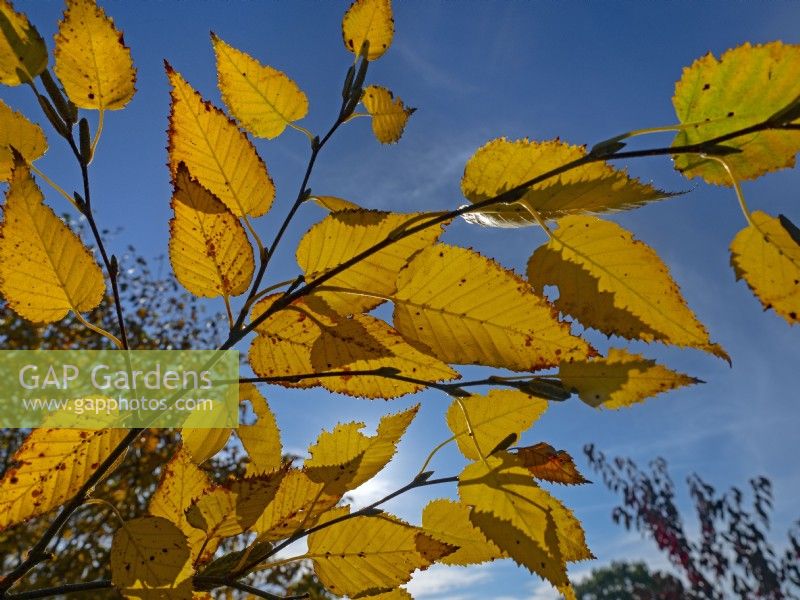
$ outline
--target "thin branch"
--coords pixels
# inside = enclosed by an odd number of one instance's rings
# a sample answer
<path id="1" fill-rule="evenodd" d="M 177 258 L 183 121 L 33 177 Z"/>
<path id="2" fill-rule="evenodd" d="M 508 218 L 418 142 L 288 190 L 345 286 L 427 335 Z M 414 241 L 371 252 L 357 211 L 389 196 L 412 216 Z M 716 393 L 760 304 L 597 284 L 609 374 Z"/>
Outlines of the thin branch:
<path id="1" fill-rule="evenodd" d="M 9 600 L 32 600 L 41 598 L 45 598 L 88 591 L 113 588 L 111 580 L 97 580 L 88 582 L 63 584 L 57 587 L 45 588 L 12 594 L 5 597 Z"/>
<path id="2" fill-rule="evenodd" d="M 303 600 L 309 597 L 308 593 L 291 596 L 280 596 L 264 591 L 245 583 L 218 577 L 205 577 L 199 576 L 194 578 L 194 583 L 204 587 L 213 586 L 220 587 L 225 586 L 249 593 L 257 597 L 269 600 Z"/>

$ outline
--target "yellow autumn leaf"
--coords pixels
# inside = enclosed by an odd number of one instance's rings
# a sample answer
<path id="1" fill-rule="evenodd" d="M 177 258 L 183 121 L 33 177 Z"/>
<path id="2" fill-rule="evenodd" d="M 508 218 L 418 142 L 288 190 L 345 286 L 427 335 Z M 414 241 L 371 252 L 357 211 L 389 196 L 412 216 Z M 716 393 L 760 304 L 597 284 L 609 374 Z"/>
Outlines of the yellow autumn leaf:
<path id="1" fill-rule="evenodd" d="M 41 128 L 27 119 L 24 115 L 13 110 L 0 100 L 0 181 L 8 181 L 11 177 L 14 161 L 12 147 L 24 158 L 27 163 L 31 163 L 45 153 L 47 149 L 47 141 Z"/>
<path id="2" fill-rule="evenodd" d="M 748 43 L 725 52 L 718 61 L 710 52 L 684 69 L 681 79 L 676 83 L 673 102 L 679 121 L 685 126 L 677 133 L 673 146 L 679 146 L 703 142 L 764 121 L 800 97 L 800 46 L 776 42 L 752 46 Z M 738 179 L 754 179 L 768 172 L 794 166 L 795 155 L 800 149 L 800 131 L 766 130 L 724 141 L 724 145 L 742 152 L 726 155 L 725 159 Z M 696 154 L 677 154 L 674 159 L 674 167 L 688 178 L 701 177 L 710 184 L 731 185 L 730 178 L 725 169 L 717 162 Z"/>
<path id="3" fill-rule="evenodd" d="M 206 491 L 187 509 L 186 516 L 190 525 L 204 531 L 209 539 L 230 537 L 247 531 L 253 526 L 275 495 L 281 481 L 286 473 L 286 468 L 266 474 L 238 479 L 224 485 L 220 485 Z"/>
<path id="4" fill-rule="evenodd" d="M 246 53 L 231 46 L 219 38 L 212 32 L 211 36 L 217 64 L 218 85 L 225 103 L 229 110 L 248 131 L 256 136 L 271 139 L 280 135 L 289 124 L 306 116 L 308 109 L 308 99 L 295 82 L 282 72 L 269 66 L 264 65 Z"/>
<path id="5" fill-rule="evenodd" d="M 239 389 L 240 401 L 249 401 L 257 420 L 252 425 L 240 425 L 236 432 L 249 458 L 247 469 L 247 474 L 262 474 L 279 469 L 282 463 L 282 448 L 279 429 L 274 415 L 264 397 L 253 384 L 240 384 Z"/>
<path id="6" fill-rule="evenodd" d="M 369 44 L 367 58 L 370 62 L 382 56 L 391 44 L 394 33 L 394 23 L 391 0 L 355 0 L 344 15 L 342 26 L 342 33 L 345 47 L 357 56 L 365 42 Z"/>
<path id="7" fill-rule="evenodd" d="M 403 588 L 398 588 L 393 590 L 375 595 L 360 596 L 360 600 L 414 600 L 412 596 Z"/>
<path id="8" fill-rule="evenodd" d="M 52 322 L 60 320 L 70 311 L 85 312 L 98 306 L 105 291 L 105 282 L 100 268 L 89 251 L 75 234 L 43 202 L 43 196 L 30 174 L 27 166 L 19 157 L 15 163 L 3 211 L 3 220 L 0 226 L 0 288 L 10 307 L 21 316 L 35 322 Z"/>
<path id="9" fill-rule="evenodd" d="M 758 298 L 765 309 L 771 308 L 791 324 L 800 323 L 800 238 L 797 234 L 797 228 L 784 217 L 778 219 L 760 211 L 754 211 L 750 216 L 750 224 L 738 233 L 731 244 L 731 263 L 738 279 L 744 279 L 748 286 Z"/>
<path id="10" fill-rule="evenodd" d="M 321 514 L 335 506 L 340 499 L 341 495 L 326 493 L 326 482 L 313 481 L 306 472 L 292 468 L 281 481 L 274 497 L 253 526 L 253 530 L 259 535 L 259 539 L 274 541 L 288 537 L 301 526 L 310 527 L 314 525 Z"/>
<path id="11" fill-rule="evenodd" d="M 304 462 L 304 469 L 311 479 L 317 481 L 331 481 L 331 473 L 338 475 L 340 466 L 357 459 L 357 466 L 351 471 L 346 479 L 339 479 L 336 486 L 330 486 L 325 490 L 330 493 L 344 493 L 355 488 L 372 478 L 384 468 L 395 454 L 398 442 L 418 412 L 419 404 L 407 410 L 396 414 L 387 415 L 381 418 L 375 436 L 367 436 L 360 432 L 366 424 L 353 422 L 336 426 L 332 432 L 322 432 L 316 443 L 309 448 L 310 457 Z"/>
<path id="12" fill-rule="evenodd" d="M 528 469 L 535 478 L 552 482 L 564 484 L 579 484 L 590 483 L 577 469 L 573 458 L 564 450 L 557 451 L 550 445 L 542 441 L 532 446 L 520 447 L 511 452 L 519 461 L 521 465 Z"/>
<path id="13" fill-rule="evenodd" d="M 448 363 L 475 364 L 505 368 L 517 371 L 535 370 L 556 365 L 560 361 L 585 357 L 593 351 L 585 341 L 570 334 L 569 327 L 558 320 L 554 308 L 543 299 L 531 292 L 528 285 L 514 273 L 471 250 L 442 244 L 438 244 L 418 253 L 400 273 L 397 282 L 398 291 L 395 296 L 394 326 L 411 343 L 421 343 L 430 348 L 435 356 Z"/>
<path id="14" fill-rule="evenodd" d="M 125 521 L 113 536 L 110 553 L 110 563 L 113 585 L 127 598 L 168 598 L 172 600 L 190 600 L 192 596 L 191 577 L 193 573 L 186 537 L 176 526 L 164 518 L 155 516 L 147 516 Z"/>
<path id="15" fill-rule="evenodd" d="M 471 507 L 461 503 L 447 499 L 437 499 L 428 503 L 423 510 L 422 517 L 422 528 L 426 534 L 442 542 L 457 547 L 456 551 L 441 559 L 442 564 L 455 565 L 464 565 L 477 564 L 502 558 L 507 556 L 478 529 L 470 520 Z"/>
<path id="16" fill-rule="evenodd" d="M 497 227 L 518 227 L 535 225 L 536 221 L 529 208 L 535 210 L 543 219 L 551 219 L 570 214 L 589 213 L 628 210 L 670 195 L 627 175 L 625 171 L 615 169 L 605 162 L 594 162 L 569 170 L 532 186 L 513 204 L 498 204 L 464 215 L 465 219 L 474 224 Z M 471 202 L 475 203 L 494 197 L 534 178 L 585 156 L 585 147 L 573 146 L 559 140 L 539 142 L 522 139 L 512 141 L 505 138 L 499 138 L 489 142 L 475 152 L 466 164 L 461 183 L 462 194 Z"/>
<path id="17" fill-rule="evenodd" d="M 410 580 L 412 574 L 416 569 L 424 570 L 434 561 L 454 550 L 451 546 L 437 542 L 418 529 L 384 512 L 378 517 L 357 516 L 315 532 L 308 536 L 308 552 L 306 557 L 313 560 L 315 572 L 325 587 L 335 595 L 355 597 L 388 591 Z"/>
<path id="18" fill-rule="evenodd" d="M 545 411 L 548 405 L 547 401 L 516 390 L 491 390 L 486 396 L 472 395 L 468 397 L 453 399 L 446 416 L 448 425 L 454 435 L 460 450 L 469 459 L 476 460 L 487 456 L 504 440 L 513 434 L 518 439 L 523 431 L 527 430 Z"/>
<path id="19" fill-rule="evenodd" d="M 638 355 L 629 353 L 623 349 L 611 348 L 607 358 L 598 357 L 587 361 L 577 361 L 562 364 L 559 369 L 559 375 L 565 387 L 578 394 L 581 399 L 591 406 L 618 409 L 634 404 L 661 393 L 684 386 L 700 383 L 698 379 L 668 369 L 651 360 Z"/>
<path id="20" fill-rule="evenodd" d="M 16 13 L 10 0 L 0 0 L 0 57 L 0 83 L 10 86 L 14 86 L 31 81 L 47 68 L 48 56 L 46 45 L 36 29 L 23 13 Z"/>
<path id="21" fill-rule="evenodd" d="M 176 277 L 184 287 L 194 294 L 201 297 L 235 296 L 247 292 L 254 270 L 254 260 L 252 247 L 240 222 L 223 203 L 191 176 L 185 165 L 181 163 L 178 167 L 174 183 L 174 191 L 171 204 L 175 215 L 170 223 L 169 255 Z"/>
<path id="22" fill-rule="evenodd" d="M 174 176 L 181 162 L 185 163 L 193 177 L 227 206 L 237 217 L 263 215 L 269 210 L 275 195 L 274 185 L 261 158 L 247 136 L 219 109 L 203 99 L 168 63 L 166 69 L 172 87 L 169 138 L 169 151 L 170 167 Z"/>
<path id="23" fill-rule="evenodd" d="M 188 451 L 194 462 L 199 465 L 218 453 L 224 448 L 228 441 L 232 432 L 231 428 L 181 428 L 181 438 L 183 445 Z"/>
<path id="24" fill-rule="evenodd" d="M 126 435 L 126 430 L 114 429 L 84 430 L 76 429 L 40 428 L 32 431 L 14 455 L 12 463 L 16 465 L 8 469 L 0 482 L 0 531 L 29 519 L 46 513 L 71 499 Z"/>
<path id="25" fill-rule="evenodd" d="M 296 253 L 298 263 L 305 273 L 306 281 L 310 281 L 406 228 L 422 223 L 428 217 L 421 213 L 404 214 L 360 209 L 334 212 L 310 229 L 299 243 Z M 442 224 L 428 228 L 391 244 L 331 278 L 324 285 L 349 289 L 356 293 L 332 292 L 315 292 L 332 308 L 343 315 L 368 311 L 382 303 L 384 298 L 392 295 L 396 290 L 397 275 L 413 255 L 434 243 L 442 231 Z"/>
<path id="26" fill-rule="evenodd" d="M 388 368 L 399 369 L 399 374 L 429 381 L 441 381 L 455 378 L 458 374 L 445 364 L 409 344 L 393 329 L 383 321 L 368 315 L 355 315 L 351 318 L 342 317 L 332 312 L 316 297 L 297 300 L 292 306 L 267 318 L 257 329 L 259 333 L 250 349 L 249 360 L 254 372 L 261 377 L 280 377 L 336 371 L 358 371 Z M 331 391 L 359 397 L 376 398 L 392 398 L 419 391 L 424 385 L 373 375 L 346 375 L 308 378 L 296 382 L 276 381 L 282 385 L 308 387 L 319 385 Z M 253 315 L 262 314 L 279 296 L 267 296 L 254 307 Z"/>
<path id="27" fill-rule="evenodd" d="M 405 107 L 401 99 L 395 97 L 391 91 L 381 86 L 371 85 L 364 90 L 361 101 L 372 118 L 372 129 L 377 140 L 383 144 L 395 143 L 399 140 L 403 133 L 406 124 L 410 116 L 415 112 L 416 108 Z"/>
<path id="28" fill-rule="evenodd" d="M 121 110 L 132 98 L 135 92 L 136 71 L 133 65 L 130 49 L 124 44 L 122 35 L 115 27 L 112 19 L 92 0 L 67 0 L 67 7 L 55 38 L 55 71 L 71 101 L 80 108 L 105 110 Z"/>
<path id="29" fill-rule="evenodd" d="M 357 210 L 361 208 L 358 204 L 352 202 L 335 196 L 313 196 L 310 198 L 320 206 L 332 212 L 335 212 L 347 210 Z"/>
<path id="30" fill-rule="evenodd" d="M 578 319 L 583 325 L 594 328 L 606 334 L 650 342 L 655 340 L 678 346 L 699 348 L 729 361 L 724 349 L 710 341 L 705 327 L 688 307 L 667 267 L 653 250 L 617 224 L 589 216 L 569 216 L 561 219 L 549 242 L 536 250 L 528 262 L 528 277 L 534 289 L 540 292 L 548 285 L 558 286 L 559 296 L 555 303 L 559 310 Z"/>
<path id="31" fill-rule="evenodd" d="M 509 453 L 502 453 L 467 466 L 459 476 L 459 495 L 462 503 L 473 506 L 470 519 L 485 535 L 516 562 L 551 582 L 556 587 L 568 585 L 566 562 L 591 558 L 592 554 L 586 546 L 583 532 L 578 521 L 571 512 L 547 492 L 534 483 L 528 471 Z"/>
<path id="32" fill-rule="evenodd" d="M 198 498 L 212 488 L 212 483 L 204 472 L 200 470 L 186 448 L 181 447 L 175 455 L 164 465 L 158 485 L 149 502 L 148 513 L 154 516 L 163 517 L 175 525 L 187 538 L 191 553 L 192 561 L 196 560 L 205 543 L 203 559 L 209 558 L 217 548 L 216 543 L 206 543 L 206 535 L 204 531 L 194 527 L 188 522 L 185 512 Z"/>

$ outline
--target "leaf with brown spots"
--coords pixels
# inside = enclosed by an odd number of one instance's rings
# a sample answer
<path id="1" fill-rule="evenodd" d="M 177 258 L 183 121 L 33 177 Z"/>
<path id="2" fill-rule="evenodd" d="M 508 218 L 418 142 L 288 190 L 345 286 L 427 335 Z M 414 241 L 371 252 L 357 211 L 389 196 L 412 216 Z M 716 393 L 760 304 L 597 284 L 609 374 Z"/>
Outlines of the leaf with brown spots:
<path id="1" fill-rule="evenodd" d="M 577 469 L 572 457 L 564 450 L 556 450 L 546 442 L 540 442 L 532 446 L 520 447 L 511 452 L 520 460 L 521 464 L 529 470 L 535 478 L 552 482 L 564 484 L 579 484 L 590 483 Z"/>
<path id="2" fill-rule="evenodd" d="M 124 437 L 127 431 L 118 429 L 85 430 L 40 428 L 33 431 L 14 455 L 12 468 L 8 469 L 0 483 L 0 531 L 29 519 L 46 513 L 70 500 Z"/>
<path id="3" fill-rule="evenodd" d="M 342 24 L 342 34 L 345 47 L 351 52 L 358 55 L 365 42 L 369 44 L 367 59 L 372 61 L 381 57 L 392 43 L 394 28 L 391 0 L 355 0 L 351 5 L 344 16 Z"/>

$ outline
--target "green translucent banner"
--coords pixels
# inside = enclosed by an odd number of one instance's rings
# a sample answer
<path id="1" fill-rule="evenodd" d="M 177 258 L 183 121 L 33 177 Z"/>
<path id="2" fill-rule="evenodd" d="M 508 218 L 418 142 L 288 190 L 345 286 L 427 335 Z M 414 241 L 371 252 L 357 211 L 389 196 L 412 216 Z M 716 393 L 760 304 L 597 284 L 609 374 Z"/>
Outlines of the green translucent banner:
<path id="1" fill-rule="evenodd" d="M 239 356 L 237 351 L 165 351 L 161 350 L 125 351 L 108 350 L 92 351 L 0 351 L 0 428 L 25 428 L 44 427 L 89 429 L 158 427 L 226 428 L 238 426 L 238 395 Z"/>

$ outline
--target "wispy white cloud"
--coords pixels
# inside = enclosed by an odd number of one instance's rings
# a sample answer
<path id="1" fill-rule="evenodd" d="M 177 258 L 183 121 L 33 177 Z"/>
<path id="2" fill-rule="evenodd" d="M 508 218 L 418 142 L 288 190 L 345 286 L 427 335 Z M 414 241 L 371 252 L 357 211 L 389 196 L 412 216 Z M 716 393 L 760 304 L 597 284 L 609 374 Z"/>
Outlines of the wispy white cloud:
<path id="1" fill-rule="evenodd" d="M 492 577 L 491 569 L 489 565 L 462 567 L 439 565 L 435 565 L 425 571 L 417 572 L 407 586 L 408 591 L 417 599 L 426 598 L 436 598 L 436 600 L 446 600 L 467 599 L 472 597 L 469 588 L 481 582 L 489 581 Z"/>

